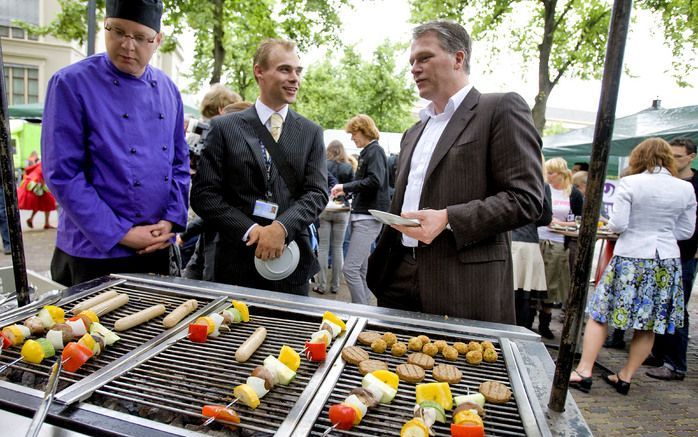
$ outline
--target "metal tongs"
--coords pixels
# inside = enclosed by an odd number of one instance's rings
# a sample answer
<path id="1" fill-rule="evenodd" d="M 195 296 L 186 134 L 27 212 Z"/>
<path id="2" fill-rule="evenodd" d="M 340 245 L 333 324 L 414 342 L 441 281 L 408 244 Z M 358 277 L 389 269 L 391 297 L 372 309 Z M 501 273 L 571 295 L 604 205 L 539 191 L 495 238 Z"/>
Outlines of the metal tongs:
<path id="1" fill-rule="evenodd" d="M 50 376 L 45 390 L 44 397 L 31 422 L 26 434 L 26 437 L 33 437 L 37 436 L 39 432 L 51 405 L 58 385 L 59 377 L 61 371 L 64 363 L 71 359 L 62 360 L 60 355 L 52 368 Z"/>
<path id="2" fill-rule="evenodd" d="M 13 292 L 9 294 L 0 299 L 0 305 L 3 305 L 8 302 L 14 300 L 16 301 L 16 296 L 17 296 L 15 292 Z"/>

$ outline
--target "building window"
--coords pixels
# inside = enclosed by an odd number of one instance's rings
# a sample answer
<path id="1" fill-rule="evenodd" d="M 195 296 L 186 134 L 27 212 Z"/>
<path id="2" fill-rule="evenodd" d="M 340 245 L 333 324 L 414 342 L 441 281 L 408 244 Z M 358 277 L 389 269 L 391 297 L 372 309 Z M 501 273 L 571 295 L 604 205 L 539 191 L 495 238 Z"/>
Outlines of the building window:
<path id="1" fill-rule="evenodd" d="M 39 89 L 38 82 L 39 76 L 37 67 L 8 64 L 4 66 L 4 76 L 6 87 L 6 95 L 9 105 L 36 103 L 39 101 Z"/>
<path id="2" fill-rule="evenodd" d="M 40 25 L 39 12 L 39 0 L 2 0 L 0 3 L 0 37 L 19 39 L 24 39 L 37 40 L 38 36 L 29 34 L 24 29 L 17 27 L 13 20 L 17 20 L 34 25 Z"/>

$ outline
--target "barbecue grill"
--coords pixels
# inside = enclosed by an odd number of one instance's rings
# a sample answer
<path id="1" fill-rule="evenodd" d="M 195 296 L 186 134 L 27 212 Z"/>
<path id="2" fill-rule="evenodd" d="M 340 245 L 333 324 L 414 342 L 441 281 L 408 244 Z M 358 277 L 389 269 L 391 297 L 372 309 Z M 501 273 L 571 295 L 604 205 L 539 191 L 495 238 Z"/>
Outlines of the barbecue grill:
<path id="1" fill-rule="evenodd" d="M 530 378 L 532 351 L 543 351 L 545 360 L 550 361 L 536 334 L 514 326 L 449 319 L 427 315 L 188 280 L 140 275 L 114 275 L 66 290 L 66 297 L 55 303 L 66 309 L 101 292 L 113 290 L 129 294 L 130 303 L 100 320 L 110 329 L 118 318 L 158 303 L 166 304 L 168 312 L 187 299 L 195 298 L 200 303 L 198 309 L 169 331 L 162 328 L 162 316 L 119 334 L 121 339 L 75 373 L 63 372 L 55 402 L 49 411 L 47 422 L 62 428 L 95 435 L 231 435 L 319 436 L 331 425 L 326 417 L 329 406 L 342 401 L 353 388 L 360 386 L 362 377 L 355 366 L 346 364 L 340 357 L 342 347 L 355 344 L 361 331 L 394 332 L 405 344 L 410 337 L 422 334 L 451 343 L 488 340 L 493 342 L 499 355 L 498 362 L 471 366 L 461 357 L 454 363 L 437 356 L 437 362 L 457 365 L 464 375 L 461 382 L 450 387 L 454 395 L 477 392 L 479 384 L 486 380 L 496 380 L 508 386 L 513 392 L 512 400 L 504 405 L 486 404 L 485 428 L 488 436 L 548 436 L 551 432 Z M 267 355 L 277 356 L 282 344 L 300 351 L 311 334 L 318 330 L 324 310 L 333 311 L 347 322 L 347 331 L 332 341 L 325 363 L 313 363 L 303 358 L 295 379 L 287 386 L 276 385 L 263 399 L 259 407 L 253 410 L 239 403 L 233 407 L 243 419 L 236 432 L 217 423 L 202 427 L 201 405 L 229 403 L 234 387 L 243 382 Z M 0 376 L 0 418 L 7 411 L 31 417 L 41 398 L 52 360 L 42 365 L 20 363 Z M 415 399 L 414 384 L 401 382 L 397 396 L 392 403 L 371 408 L 360 425 L 349 431 L 332 431 L 331 435 L 394 436 L 411 416 Z M 188 325 L 201 315 L 218 312 L 230 305 L 230 298 L 242 300 L 250 306 L 251 322 L 230 325 L 231 330 L 200 345 L 186 339 Z M 259 325 L 267 328 L 267 339 L 247 363 L 236 363 L 234 351 Z M 23 321 L 41 308 L 29 307 L 0 318 L 1 326 Z M 364 347 L 373 358 L 386 361 L 392 371 L 397 364 L 406 362 L 406 356 L 398 358 L 389 353 L 377 354 Z M 574 403 L 565 415 L 572 417 L 579 436 L 588 431 Z M 0 354 L 0 364 L 19 357 L 15 348 Z M 436 424 L 436 435 L 449 436 L 448 426 Z M 424 382 L 434 382 L 428 370 Z"/>

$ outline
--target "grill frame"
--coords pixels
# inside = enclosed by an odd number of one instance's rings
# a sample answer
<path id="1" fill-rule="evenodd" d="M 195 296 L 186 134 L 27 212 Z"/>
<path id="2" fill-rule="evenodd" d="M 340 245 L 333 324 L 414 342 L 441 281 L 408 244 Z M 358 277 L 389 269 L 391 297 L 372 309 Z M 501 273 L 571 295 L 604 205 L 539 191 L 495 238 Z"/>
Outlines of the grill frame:
<path id="1" fill-rule="evenodd" d="M 294 311 L 308 314 L 330 310 L 346 319 L 352 316 L 365 323 L 382 323 L 388 328 L 444 332 L 445 335 L 499 339 L 502 355 L 509 354 L 514 357 L 506 363 L 518 373 L 518 377 L 509 377 L 519 405 L 525 397 L 533 408 L 533 423 L 545 437 L 552 434 L 546 429 L 549 421 L 542 412 L 542 401 L 536 394 L 542 382 L 536 378 L 536 385 L 532 386 L 527 372 L 531 372 L 529 357 L 543 359 L 546 363 L 551 359 L 544 348 L 540 346 L 540 337 L 530 331 L 514 326 L 442 317 L 433 315 L 346 303 L 207 282 L 149 275 L 112 275 L 65 290 L 68 299 L 77 299 L 76 295 L 99 287 L 103 290 L 115 282 L 127 281 L 153 289 L 166 288 L 190 297 L 200 293 L 211 297 L 224 299 L 235 298 L 257 306 L 267 306 L 283 311 Z M 51 408 L 46 421 L 65 428 L 93 434 L 126 436 L 155 435 L 204 435 L 196 432 L 83 402 L 69 407 L 56 403 Z M 42 391 L 14 383 L 0 380 L 0 418 L 4 409 L 31 417 L 43 395 Z M 286 435 L 300 436 L 304 420 L 312 420 L 310 410 L 321 394 L 320 389 L 328 384 L 334 386 L 332 375 L 336 366 L 343 365 L 343 360 L 338 359 L 333 363 L 327 362 L 329 370 L 305 411 L 298 414 L 298 426 Z M 564 416 L 583 422 L 581 415 L 574 406 Z M 346 344 L 353 333 L 357 335 L 362 329 L 355 328 L 344 336 Z M 36 312 L 41 305 L 28 310 L 23 308 L 30 315 Z M 167 342 L 161 341 L 158 345 L 150 344 L 155 348 L 165 347 Z M 141 358 L 148 357 L 158 352 L 153 349 Z M 522 340 L 521 344 L 512 343 L 509 339 Z M 517 346 L 521 346 L 525 356 L 520 354 Z M 507 352 L 506 343 L 511 351 Z M 98 387 L 93 387 L 90 393 Z"/>
<path id="2" fill-rule="evenodd" d="M 518 352 L 507 338 L 499 337 L 485 337 L 474 335 L 466 329 L 450 330 L 445 327 L 440 330 L 428 329 L 414 323 L 397 323 L 371 318 L 361 318 L 344 344 L 349 345 L 358 344 L 357 340 L 360 333 L 365 330 L 382 332 L 387 331 L 408 331 L 415 335 L 426 334 L 434 339 L 450 337 L 461 337 L 475 338 L 479 340 L 492 340 L 501 347 L 499 360 L 503 360 L 509 384 L 516 402 L 516 408 L 522 424 L 522 430 L 526 436 L 541 436 L 546 437 L 551 435 L 544 418 L 541 423 L 541 415 L 535 413 L 531 403 L 531 399 L 521 378 L 520 362 L 515 356 Z M 350 377 L 344 377 L 345 367 L 350 366 L 341 359 L 338 359 L 317 393 L 313 402 L 305 412 L 295 431 L 295 436 L 320 436 L 329 423 L 324 417 L 329 404 L 341 400 L 336 392 L 347 392 L 346 382 L 353 382 L 352 387 L 360 387 L 360 382 L 355 382 L 354 371 L 349 369 Z M 400 400 L 404 384 L 412 387 L 411 393 L 415 392 L 412 385 L 401 381 L 397 397 L 398 401 L 391 404 L 377 406 L 384 412 L 372 418 L 371 414 L 375 414 L 375 408 L 369 411 L 365 419 L 383 424 L 392 421 L 387 416 L 391 407 L 404 410 L 405 408 Z M 391 427 L 384 431 L 378 430 L 370 435 L 382 436 L 396 435 L 400 428 Z M 357 430 L 350 431 L 335 431 L 330 435 L 369 435 Z M 431 382 L 430 371 L 426 371 L 428 377 L 422 382 Z M 501 410 L 502 407 L 489 405 L 489 409 Z M 394 357 L 388 360 L 389 352 L 385 352 L 386 361 L 395 361 Z M 405 362 L 409 353 L 397 360 Z M 375 354 L 371 354 L 372 359 L 376 358 Z M 464 380 L 468 379 L 464 371 Z M 486 419 L 486 430 L 489 425 Z M 458 365 L 461 369 L 465 364 Z M 459 357 L 459 364 L 463 359 Z M 388 366 L 393 370 L 394 366 Z M 450 419 L 449 413 L 446 419 Z"/>

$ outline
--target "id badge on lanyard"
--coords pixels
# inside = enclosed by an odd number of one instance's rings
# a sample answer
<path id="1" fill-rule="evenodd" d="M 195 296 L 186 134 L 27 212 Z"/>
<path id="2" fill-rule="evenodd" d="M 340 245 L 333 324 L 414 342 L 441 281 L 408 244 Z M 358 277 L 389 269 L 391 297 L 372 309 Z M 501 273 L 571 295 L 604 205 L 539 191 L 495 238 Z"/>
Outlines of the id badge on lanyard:
<path id="1" fill-rule="evenodd" d="M 256 200 L 253 212 L 253 215 L 259 217 L 271 220 L 275 220 L 279 209 L 278 204 L 272 202 L 271 179 L 271 160 L 266 150 L 265 146 L 261 144 L 263 160 L 265 160 L 266 178 L 266 200 Z"/>

